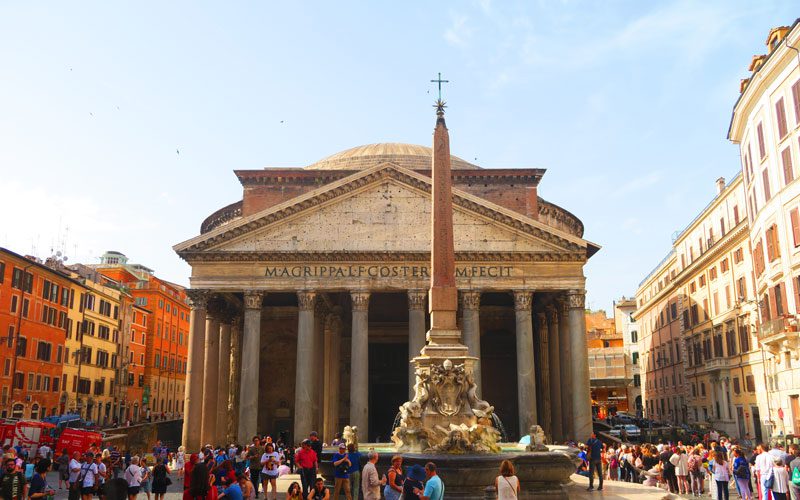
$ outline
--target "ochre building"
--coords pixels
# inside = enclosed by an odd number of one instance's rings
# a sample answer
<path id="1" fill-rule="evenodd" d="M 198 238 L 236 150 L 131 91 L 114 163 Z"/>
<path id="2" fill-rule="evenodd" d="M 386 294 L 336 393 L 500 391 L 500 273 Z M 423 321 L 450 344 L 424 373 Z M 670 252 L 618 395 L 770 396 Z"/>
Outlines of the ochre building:
<path id="1" fill-rule="evenodd" d="M 191 450 L 203 443 L 221 443 L 233 438 L 246 443 L 255 433 L 288 433 L 295 441 L 318 429 L 327 442 L 347 424 L 359 426 L 361 439 L 388 441 L 399 406 L 409 398 L 413 376 L 409 362 L 426 342 L 431 234 L 431 148 L 389 143 L 352 148 L 302 168 L 267 168 L 234 172 L 243 187 L 243 199 L 212 214 L 202 223 L 200 235 L 174 247 L 191 266 L 191 323 L 184 442 Z M 511 439 L 527 433 L 528 422 L 539 422 L 556 441 L 590 432 L 589 388 L 584 317 L 584 264 L 599 247 L 583 239 L 583 225 L 574 215 L 538 196 L 543 169 L 484 169 L 452 155 L 456 279 L 460 294 L 459 320 L 464 344 L 480 359 L 477 370 L 482 397 L 494 405 Z M 584 402 L 574 419 L 571 392 L 579 393 Z M 309 405 L 314 411 L 296 412 L 301 405 Z M 519 401 L 533 401 L 530 407 L 520 408 Z M 571 384 L 579 391 L 564 391 Z"/>

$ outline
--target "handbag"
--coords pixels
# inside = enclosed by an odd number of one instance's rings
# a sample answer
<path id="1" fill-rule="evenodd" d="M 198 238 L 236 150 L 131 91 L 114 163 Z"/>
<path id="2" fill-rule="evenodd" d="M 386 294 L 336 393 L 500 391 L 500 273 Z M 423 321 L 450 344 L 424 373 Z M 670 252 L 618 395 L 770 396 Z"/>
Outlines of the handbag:
<path id="1" fill-rule="evenodd" d="M 774 473 L 773 473 L 764 481 L 764 485 L 766 489 L 772 490 L 774 486 Z"/>

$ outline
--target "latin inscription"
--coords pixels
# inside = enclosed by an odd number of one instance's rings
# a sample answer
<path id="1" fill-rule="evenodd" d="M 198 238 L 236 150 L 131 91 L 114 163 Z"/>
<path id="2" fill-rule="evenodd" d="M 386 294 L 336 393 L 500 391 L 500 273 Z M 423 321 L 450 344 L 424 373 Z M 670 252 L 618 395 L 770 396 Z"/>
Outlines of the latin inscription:
<path id="1" fill-rule="evenodd" d="M 296 266 L 272 266 L 266 268 L 265 277 L 270 278 L 404 278 L 430 278 L 428 266 L 410 265 L 317 265 L 308 266 L 298 265 Z M 455 270 L 455 278 L 498 278 L 511 277 L 513 266 L 457 266 Z"/>

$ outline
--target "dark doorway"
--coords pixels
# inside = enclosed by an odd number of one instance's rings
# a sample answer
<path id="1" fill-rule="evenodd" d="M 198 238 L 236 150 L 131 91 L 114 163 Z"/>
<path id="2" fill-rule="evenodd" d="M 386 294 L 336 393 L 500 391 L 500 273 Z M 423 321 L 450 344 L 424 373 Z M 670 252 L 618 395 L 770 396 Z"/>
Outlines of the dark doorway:
<path id="1" fill-rule="evenodd" d="M 393 425 L 398 409 L 408 398 L 408 343 L 372 343 L 369 347 L 369 371 L 370 375 L 369 396 L 369 441 L 380 439 L 381 442 L 389 442 L 393 429 Z"/>
<path id="2" fill-rule="evenodd" d="M 517 370 L 515 337 L 511 332 L 504 330 L 491 330 L 482 335 L 481 346 L 482 398 L 494 406 L 495 412 L 501 420 L 510 438 L 515 439 L 519 437 L 517 387 Z"/>
<path id="3" fill-rule="evenodd" d="M 751 410 L 754 428 L 754 431 L 756 443 L 763 443 L 763 438 L 761 426 L 761 421 L 760 414 L 758 406 L 751 406 Z"/>

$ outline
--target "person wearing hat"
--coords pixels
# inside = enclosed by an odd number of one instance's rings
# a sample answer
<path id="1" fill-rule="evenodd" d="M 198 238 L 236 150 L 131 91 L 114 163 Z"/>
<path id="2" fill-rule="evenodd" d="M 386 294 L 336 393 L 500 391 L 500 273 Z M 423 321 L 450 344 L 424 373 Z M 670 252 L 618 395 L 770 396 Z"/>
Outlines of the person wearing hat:
<path id="1" fill-rule="evenodd" d="M 403 500 L 420 500 L 419 496 L 415 493 L 415 490 L 424 490 L 424 482 L 426 478 L 425 470 L 420 464 L 415 464 L 408 468 L 406 479 L 403 484 Z"/>
<path id="2" fill-rule="evenodd" d="M 295 460 L 300 470 L 301 482 L 303 490 L 303 498 L 307 497 L 309 492 L 313 487 L 315 482 L 318 459 L 316 452 L 312 449 L 310 440 L 304 440 L 301 444 L 301 448 L 296 454 Z"/>
<path id="3" fill-rule="evenodd" d="M 334 500 L 338 500 L 341 489 L 344 488 L 344 493 L 347 500 L 352 500 L 349 478 L 349 470 L 352 464 L 347 452 L 347 447 L 345 443 L 338 444 L 338 452 L 332 456 L 332 463 L 334 467 Z"/>

